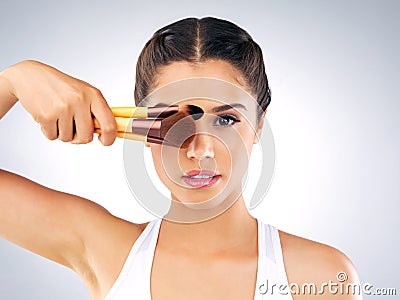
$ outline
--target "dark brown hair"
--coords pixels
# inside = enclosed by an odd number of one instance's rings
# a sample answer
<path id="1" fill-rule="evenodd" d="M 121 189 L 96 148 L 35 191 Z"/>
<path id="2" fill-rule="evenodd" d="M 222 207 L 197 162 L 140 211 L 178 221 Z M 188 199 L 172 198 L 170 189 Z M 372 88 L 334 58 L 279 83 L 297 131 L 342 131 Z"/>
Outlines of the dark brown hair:
<path id="1" fill-rule="evenodd" d="M 136 105 L 150 93 L 152 92 L 156 74 L 159 67 L 165 66 L 173 62 L 184 61 L 195 63 L 203 62 L 209 59 L 219 59 L 228 62 L 241 72 L 251 93 L 256 96 L 259 105 L 258 118 L 265 111 L 271 100 L 271 92 L 269 87 L 261 48 L 246 31 L 229 21 L 211 17 L 199 18 L 187 18 L 177 21 L 162 28 L 155 32 L 152 37 L 145 45 L 138 59 L 136 70 L 136 79 L 134 96 Z"/>

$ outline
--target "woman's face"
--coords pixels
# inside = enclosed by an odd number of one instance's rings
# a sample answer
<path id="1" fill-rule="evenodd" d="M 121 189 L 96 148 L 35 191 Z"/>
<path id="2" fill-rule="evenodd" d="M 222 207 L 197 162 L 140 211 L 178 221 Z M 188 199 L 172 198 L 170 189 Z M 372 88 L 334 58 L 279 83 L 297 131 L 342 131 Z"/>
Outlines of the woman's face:
<path id="1" fill-rule="evenodd" d="M 253 144 L 258 142 L 257 135 L 259 135 L 263 124 L 263 117 L 259 124 L 251 125 L 245 115 L 247 109 L 242 107 L 228 108 L 222 111 L 215 112 L 217 107 L 224 105 L 218 101 L 203 99 L 193 99 L 179 102 L 179 105 L 193 104 L 203 108 L 204 116 L 195 121 L 197 130 L 196 134 L 187 148 L 177 148 L 147 143 L 146 146 L 151 148 L 154 165 L 158 175 L 163 183 L 171 192 L 172 200 L 187 204 L 196 204 L 211 200 L 212 206 L 216 206 L 229 197 L 241 198 L 242 178 L 246 171 Z M 161 68 L 155 81 L 155 89 L 161 87 L 178 80 L 196 77 L 209 77 L 226 81 L 245 90 L 244 81 L 240 73 L 229 63 L 219 60 L 210 60 L 203 63 L 194 65 L 186 62 L 176 62 Z"/>

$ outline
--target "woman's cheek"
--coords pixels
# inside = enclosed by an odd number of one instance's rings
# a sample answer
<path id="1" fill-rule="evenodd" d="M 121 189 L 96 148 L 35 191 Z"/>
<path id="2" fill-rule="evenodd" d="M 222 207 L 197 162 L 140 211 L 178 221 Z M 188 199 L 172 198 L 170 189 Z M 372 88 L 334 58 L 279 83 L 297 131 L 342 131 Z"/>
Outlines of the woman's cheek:
<path id="1" fill-rule="evenodd" d="M 158 146 L 159 145 L 152 145 L 151 148 L 152 156 L 155 169 L 158 176 L 163 183 L 164 185 L 169 186 L 168 183 L 168 177 L 169 177 L 165 170 L 163 166 L 161 155 L 161 152 Z"/>

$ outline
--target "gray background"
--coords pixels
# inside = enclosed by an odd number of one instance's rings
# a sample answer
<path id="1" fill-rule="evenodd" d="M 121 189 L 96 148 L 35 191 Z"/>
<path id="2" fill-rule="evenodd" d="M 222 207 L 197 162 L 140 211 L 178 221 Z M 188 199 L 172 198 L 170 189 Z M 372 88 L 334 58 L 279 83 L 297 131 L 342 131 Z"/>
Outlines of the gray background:
<path id="1" fill-rule="evenodd" d="M 362 281 L 381 288 L 395 287 L 400 295 L 400 286 L 398 273 L 400 245 L 398 230 L 400 150 L 399 139 L 399 59 L 400 1 L 207 1 L 98 1 L 4 1 L 0 1 L 0 69 L 25 59 L 40 60 L 88 82 L 101 89 L 110 106 L 133 105 L 134 68 L 139 52 L 155 30 L 182 17 L 209 15 L 229 19 L 246 29 L 263 48 L 273 97 L 267 115 L 275 137 L 277 161 L 273 182 L 265 200 L 251 213 L 283 230 L 337 247 L 349 256 L 357 267 Z M 48 141 L 30 116 L 18 104 L 0 121 L 0 167 L 22 175 L 49 187 L 82 196 L 99 203 L 120 217 L 136 222 L 144 222 L 154 217 L 134 201 L 125 180 L 122 165 L 122 140 L 117 141 L 113 147 L 103 147 L 97 140 L 87 145 L 73 145 L 59 141 Z M 0 299 L 89 299 L 89 295 L 79 277 L 67 269 L 0 239 Z M 365 299 L 394 299 L 398 297 L 370 296 Z"/>

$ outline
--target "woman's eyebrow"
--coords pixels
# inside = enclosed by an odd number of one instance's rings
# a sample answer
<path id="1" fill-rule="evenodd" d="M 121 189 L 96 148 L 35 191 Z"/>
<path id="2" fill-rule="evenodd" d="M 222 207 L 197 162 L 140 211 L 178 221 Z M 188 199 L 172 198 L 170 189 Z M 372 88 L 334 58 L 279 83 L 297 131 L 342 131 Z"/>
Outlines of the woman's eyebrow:
<path id="1" fill-rule="evenodd" d="M 232 109 L 235 107 L 241 108 L 247 111 L 247 107 L 240 103 L 232 103 L 234 104 L 229 104 L 216 107 L 212 108 L 211 111 L 214 112 L 219 112 L 227 110 Z"/>

